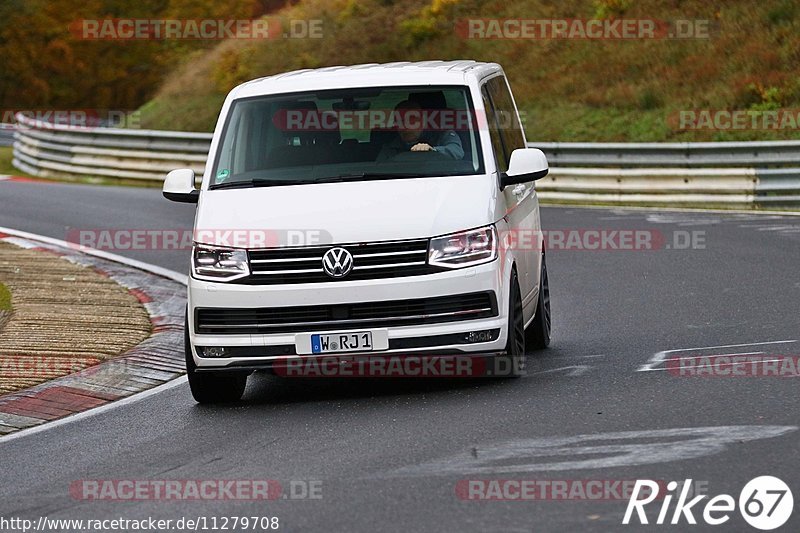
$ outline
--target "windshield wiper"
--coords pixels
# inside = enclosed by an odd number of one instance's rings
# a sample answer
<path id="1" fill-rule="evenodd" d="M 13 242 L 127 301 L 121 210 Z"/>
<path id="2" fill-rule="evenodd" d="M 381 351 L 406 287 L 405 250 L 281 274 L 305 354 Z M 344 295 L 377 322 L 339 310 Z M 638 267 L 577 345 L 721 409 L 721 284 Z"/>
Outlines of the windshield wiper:
<path id="1" fill-rule="evenodd" d="M 365 172 L 363 173 L 359 173 L 345 174 L 334 176 L 319 178 L 318 179 L 311 181 L 315 183 L 327 182 L 350 181 L 381 179 L 404 178 L 414 178 L 429 177 L 425 174 L 415 173 L 387 173 Z"/>
<path id="2" fill-rule="evenodd" d="M 309 183 L 307 180 L 278 180 L 256 179 L 250 180 L 243 180 L 219 183 L 209 186 L 209 190 L 241 188 L 265 187 L 287 185 L 295 185 Z"/>
<path id="3" fill-rule="evenodd" d="M 353 181 L 357 181 L 398 178 L 415 178 L 426 177 L 426 174 L 412 173 L 355 173 L 320 177 L 307 180 L 275 180 L 261 179 L 243 180 L 219 183 L 209 186 L 209 190 L 241 188 L 266 187 L 290 185 L 299 185 Z"/>
<path id="4" fill-rule="evenodd" d="M 209 190 L 225 189 L 236 188 L 246 188 L 255 187 L 262 180 L 242 180 L 236 181 L 226 182 L 215 184 L 209 186 Z"/>

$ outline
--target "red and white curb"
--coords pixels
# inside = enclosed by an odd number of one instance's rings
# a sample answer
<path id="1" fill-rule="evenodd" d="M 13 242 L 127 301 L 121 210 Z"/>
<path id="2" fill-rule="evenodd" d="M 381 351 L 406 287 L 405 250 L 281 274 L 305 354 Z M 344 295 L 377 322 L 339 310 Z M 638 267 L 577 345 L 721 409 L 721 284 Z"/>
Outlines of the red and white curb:
<path id="1" fill-rule="evenodd" d="M 41 178 L 32 178 L 19 176 L 7 175 L 0 175 L 0 182 L 4 181 L 17 182 L 33 182 L 40 183 L 48 181 Z M 54 180 L 50 182 L 55 183 Z"/>
<path id="2" fill-rule="evenodd" d="M 63 241 L 0 227 L 0 240 L 22 247 L 55 253 L 70 261 L 84 266 L 112 279 L 136 296 L 148 312 L 154 331 L 148 339 L 121 355 L 75 373 L 49 381 L 25 390 L 0 396 L 0 441 L 11 435 L 18 436 L 22 430 L 26 433 L 43 425 L 118 401 L 161 386 L 182 376 L 185 372 L 183 345 L 184 316 L 186 303 L 186 276 L 158 267 L 97 250 L 84 250 Z"/>

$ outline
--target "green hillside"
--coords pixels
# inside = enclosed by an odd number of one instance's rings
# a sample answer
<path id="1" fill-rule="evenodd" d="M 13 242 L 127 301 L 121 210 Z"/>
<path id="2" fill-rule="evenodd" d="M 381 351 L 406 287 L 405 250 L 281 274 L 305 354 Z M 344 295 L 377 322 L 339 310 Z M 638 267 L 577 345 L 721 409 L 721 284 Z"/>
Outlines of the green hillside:
<path id="1" fill-rule="evenodd" d="M 525 118 L 528 138 L 547 141 L 642 141 L 800 138 L 798 127 L 787 124 L 776 130 L 712 131 L 680 130 L 675 119 L 680 111 L 696 109 L 729 110 L 800 109 L 800 6 L 792 0 L 755 1 L 651 0 L 478 1 L 474 0 L 302 0 L 278 12 L 285 29 L 291 20 L 321 20 L 323 38 L 288 38 L 226 41 L 184 63 L 169 76 L 151 101 L 141 108 L 141 127 L 211 131 L 224 95 L 236 84 L 253 78 L 289 70 L 330 65 L 407 60 L 468 58 L 502 63 Z M 455 29 L 458 21 L 480 17 L 538 19 L 582 19 L 615 17 L 624 19 L 705 20 L 711 24 L 708 38 L 607 40 L 571 39 L 469 39 Z"/>

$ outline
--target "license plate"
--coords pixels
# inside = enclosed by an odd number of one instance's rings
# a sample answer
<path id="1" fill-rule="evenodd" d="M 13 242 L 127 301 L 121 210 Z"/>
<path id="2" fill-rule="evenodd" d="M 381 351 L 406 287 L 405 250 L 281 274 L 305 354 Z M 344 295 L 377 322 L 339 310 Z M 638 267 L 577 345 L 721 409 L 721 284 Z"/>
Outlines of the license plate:
<path id="1" fill-rule="evenodd" d="M 380 351 L 388 349 L 388 330 L 384 329 L 375 330 L 309 334 L 298 334 L 295 339 L 297 354 L 319 354 Z"/>
<path id="2" fill-rule="evenodd" d="M 311 346 L 313 354 L 351 352 L 370 351 L 374 351 L 372 332 L 367 331 L 361 332 L 342 333 L 326 334 L 313 334 L 311 337 Z"/>

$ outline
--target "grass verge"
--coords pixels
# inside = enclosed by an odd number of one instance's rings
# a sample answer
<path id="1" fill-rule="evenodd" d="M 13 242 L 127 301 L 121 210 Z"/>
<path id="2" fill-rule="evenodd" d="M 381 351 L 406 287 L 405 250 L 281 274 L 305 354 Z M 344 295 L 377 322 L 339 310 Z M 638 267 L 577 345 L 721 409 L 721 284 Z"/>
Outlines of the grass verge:
<path id="1" fill-rule="evenodd" d="M 10 318 L 12 313 L 11 296 L 10 292 L 4 284 L 0 283 L 0 331 Z"/>
<path id="2" fill-rule="evenodd" d="M 13 157 L 13 148 L 9 146 L 10 147 L 0 147 L 0 175 L 10 175 L 28 177 L 35 177 L 15 168 L 12 163 Z"/>
<path id="3" fill-rule="evenodd" d="M 9 312 L 12 310 L 11 301 L 11 296 L 10 292 L 4 284 L 0 283 L 0 312 Z"/>

